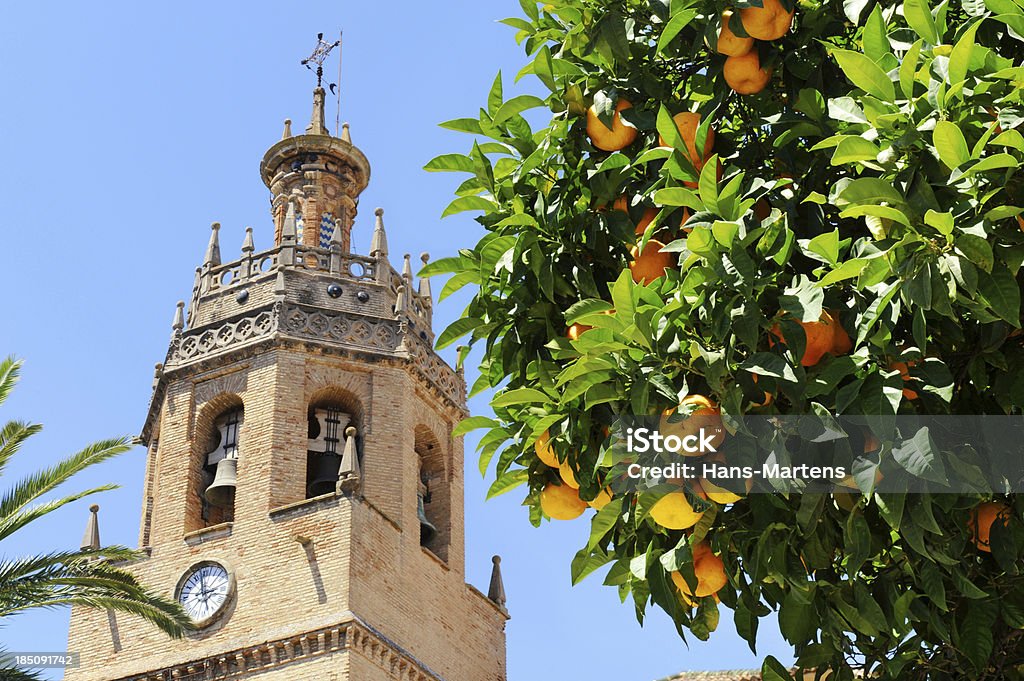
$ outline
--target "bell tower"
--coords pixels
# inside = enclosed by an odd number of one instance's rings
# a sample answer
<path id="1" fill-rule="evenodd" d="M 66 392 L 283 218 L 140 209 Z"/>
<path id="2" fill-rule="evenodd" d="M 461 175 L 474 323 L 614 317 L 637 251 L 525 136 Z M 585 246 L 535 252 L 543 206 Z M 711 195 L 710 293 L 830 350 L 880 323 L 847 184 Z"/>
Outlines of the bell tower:
<path id="1" fill-rule="evenodd" d="M 247 229 L 239 258 L 222 262 L 219 225 L 214 223 L 188 306 L 178 302 L 165 361 L 157 366 L 152 398 L 141 436 L 147 455 L 139 543 L 146 556 L 129 566 L 144 585 L 178 599 L 196 623 L 196 632 L 174 642 L 139 618 L 100 610 L 72 609 L 68 650 L 81 652 L 81 667 L 67 671 L 67 681 L 203 681 L 250 678 L 272 681 L 505 681 L 505 599 L 496 557 L 488 595 L 465 583 L 462 440 L 452 430 L 467 413 L 464 379 L 432 351 L 432 297 L 427 280 L 415 286 L 409 254 L 397 271 L 390 262 L 382 210 L 377 208 L 369 255 L 354 254 L 350 247 L 359 196 L 370 180 L 370 163 L 352 143 L 347 124 L 337 138 L 324 125 L 324 89 L 317 84 L 310 126 L 296 136 L 286 121 L 283 137 L 266 152 L 259 171 L 271 194 L 272 247 L 259 251 L 252 228 Z"/>

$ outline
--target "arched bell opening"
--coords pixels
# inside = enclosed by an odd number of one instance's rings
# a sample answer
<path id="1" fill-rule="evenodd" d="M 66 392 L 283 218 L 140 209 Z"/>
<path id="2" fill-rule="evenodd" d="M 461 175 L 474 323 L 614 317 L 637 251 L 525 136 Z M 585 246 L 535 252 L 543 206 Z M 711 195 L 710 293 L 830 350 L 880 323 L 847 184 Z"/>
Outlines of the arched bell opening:
<path id="1" fill-rule="evenodd" d="M 326 388 L 316 393 L 311 400 L 307 413 L 307 442 L 306 499 L 335 492 L 341 475 L 359 474 L 359 436 L 362 411 L 358 400 L 350 392 L 337 388 Z M 355 462 L 344 462 L 346 455 L 357 457 Z"/>
<path id="2" fill-rule="evenodd" d="M 418 465 L 417 486 L 417 513 L 420 544 L 443 560 L 447 561 L 450 541 L 450 514 L 451 510 L 450 485 L 445 456 L 439 440 L 428 427 L 421 425 L 416 427 L 414 435 L 414 448 Z"/>
<path id="3" fill-rule="evenodd" d="M 197 445 L 193 458 L 191 490 L 187 515 L 188 530 L 194 530 L 234 520 L 238 460 L 242 454 L 241 431 L 244 418 L 244 406 L 240 397 L 233 394 L 223 394 L 207 403 L 201 411 L 197 421 L 195 441 Z"/>

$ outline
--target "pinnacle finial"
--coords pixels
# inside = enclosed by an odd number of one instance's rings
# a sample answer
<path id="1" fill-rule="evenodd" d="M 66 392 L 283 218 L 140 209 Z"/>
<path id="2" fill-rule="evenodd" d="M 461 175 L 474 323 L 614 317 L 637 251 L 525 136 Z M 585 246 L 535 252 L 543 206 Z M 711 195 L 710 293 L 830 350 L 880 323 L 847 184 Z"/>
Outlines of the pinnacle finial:
<path id="1" fill-rule="evenodd" d="M 211 225 L 211 234 L 210 238 L 204 259 L 204 266 L 213 267 L 221 265 L 221 259 L 219 243 L 219 231 L 221 226 L 219 222 L 213 222 Z"/>
<path id="2" fill-rule="evenodd" d="M 351 144 L 352 142 L 350 128 L 350 124 L 346 121 L 342 126 L 341 138 L 342 140 Z"/>
<path id="3" fill-rule="evenodd" d="M 421 276 L 419 282 L 419 293 L 421 297 L 429 301 L 432 297 L 432 294 L 429 279 L 430 278 Z M 425 268 L 428 263 L 430 258 L 429 253 L 422 252 L 420 258 Z"/>
<path id="4" fill-rule="evenodd" d="M 491 558 L 493 564 L 490 582 L 488 592 L 488 598 L 500 607 L 504 608 L 506 603 L 506 597 L 500 567 L 501 558 L 497 554 Z"/>
<path id="5" fill-rule="evenodd" d="M 184 301 L 177 301 L 176 308 L 172 326 L 173 331 L 177 332 L 181 332 L 184 327 L 184 308 L 185 304 Z"/>
<path id="6" fill-rule="evenodd" d="M 314 91 L 314 96 L 313 109 L 310 124 L 306 129 L 306 134 L 317 135 L 325 135 L 329 134 L 325 123 L 325 90 L 318 86 Z"/>
<path id="7" fill-rule="evenodd" d="M 383 220 L 384 210 L 378 207 L 375 211 L 376 220 L 375 221 L 375 227 L 371 242 L 369 256 L 380 259 L 386 258 L 388 254 L 388 248 L 386 234 Z"/>
<path id="8" fill-rule="evenodd" d="M 292 137 L 291 123 L 292 123 L 291 119 L 284 119 L 284 128 L 282 136 L 282 139 L 287 139 Z"/>
<path id="9" fill-rule="evenodd" d="M 408 252 L 404 256 L 403 272 L 402 275 L 407 282 L 411 282 L 413 277 L 412 273 L 411 260 L 411 256 Z"/>
<path id="10" fill-rule="evenodd" d="M 405 285 L 399 285 L 397 291 L 397 295 L 394 309 L 396 316 L 400 315 L 404 312 L 406 304 L 406 289 Z"/>
<path id="11" fill-rule="evenodd" d="M 243 253 L 252 253 L 255 249 L 254 244 L 253 231 L 253 227 L 246 227 L 244 241 L 241 249 Z"/>
<path id="12" fill-rule="evenodd" d="M 296 236 L 296 221 L 295 206 L 294 202 L 289 201 L 287 207 L 286 214 L 282 229 L 282 242 L 287 242 L 294 243 Z"/>
<path id="13" fill-rule="evenodd" d="M 360 475 L 360 469 L 356 447 L 356 438 L 357 430 L 354 426 L 349 426 L 344 430 L 345 440 L 341 463 L 339 469 L 339 478 L 338 487 L 343 490 L 351 490 L 358 486 Z"/>
<path id="14" fill-rule="evenodd" d="M 98 523 L 98 512 L 100 508 L 97 504 L 92 504 L 89 509 L 90 514 L 80 548 L 83 552 L 87 550 L 96 551 L 101 547 Z"/>

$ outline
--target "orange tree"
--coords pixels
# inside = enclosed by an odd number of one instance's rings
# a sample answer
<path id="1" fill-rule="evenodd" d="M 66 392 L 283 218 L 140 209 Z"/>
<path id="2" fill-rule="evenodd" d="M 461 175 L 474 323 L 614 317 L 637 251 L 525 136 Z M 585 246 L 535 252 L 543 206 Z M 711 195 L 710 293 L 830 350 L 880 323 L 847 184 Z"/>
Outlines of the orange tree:
<path id="1" fill-rule="evenodd" d="M 881 1 L 869 0 L 674 0 L 521 0 L 523 16 L 507 19 L 530 58 L 519 75 L 539 78 L 548 95 L 504 97 L 500 73 L 479 115 L 442 124 L 476 136 L 469 153 L 439 156 L 426 169 L 469 173 L 445 214 L 477 209 L 486 234 L 476 246 L 428 265 L 423 275 L 450 274 L 441 296 L 471 285 L 475 294 L 464 314 L 437 339 L 442 348 L 465 336 L 484 350 L 475 392 L 492 388 L 494 417 L 472 416 L 459 431 L 481 428 L 481 471 L 496 470 L 491 495 L 525 487 L 531 520 L 577 518 L 593 505 L 590 539 L 570 566 L 574 581 L 607 566 L 605 582 L 635 602 L 639 618 L 652 603 L 668 612 L 680 630 L 704 639 L 718 627 L 720 608 L 731 610 L 738 632 L 754 647 L 759 620 L 774 611 L 802 669 L 834 670 L 831 678 L 852 679 L 857 668 L 881 679 L 1024 678 L 1024 502 L 1012 494 L 877 492 L 878 471 L 901 469 L 912 476 L 967 464 L 963 454 L 920 443 L 913 456 L 889 441 L 863 445 L 878 454 L 848 482 L 852 494 L 737 494 L 712 487 L 630 489 L 619 485 L 623 459 L 607 429 L 623 415 L 702 414 L 734 426 L 749 414 L 1019 414 L 1024 397 L 1019 271 L 1024 255 L 1022 210 L 1024 5 L 1019 0 Z M 791 678 L 775 659 L 766 659 L 764 679 Z M 543 106 L 552 116 L 536 130 L 537 113 Z"/>

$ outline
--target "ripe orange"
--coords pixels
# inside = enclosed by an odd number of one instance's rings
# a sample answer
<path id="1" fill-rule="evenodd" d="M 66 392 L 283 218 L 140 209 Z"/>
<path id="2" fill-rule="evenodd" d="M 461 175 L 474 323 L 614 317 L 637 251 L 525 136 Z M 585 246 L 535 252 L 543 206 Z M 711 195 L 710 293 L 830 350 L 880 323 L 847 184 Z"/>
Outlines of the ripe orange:
<path id="1" fill-rule="evenodd" d="M 580 485 L 575 476 L 575 473 L 567 460 L 560 463 L 558 467 L 560 477 L 565 484 L 574 489 L 579 489 Z"/>
<path id="2" fill-rule="evenodd" d="M 734 503 L 741 500 L 741 496 L 723 487 L 719 486 L 705 478 L 700 478 L 699 484 L 708 499 L 717 503 L 724 505 Z"/>
<path id="3" fill-rule="evenodd" d="M 839 314 L 835 312 L 828 313 L 833 323 L 832 326 L 834 332 L 832 346 L 830 352 L 835 356 L 841 356 L 851 352 L 853 345 L 852 340 L 841 323 Z"/>
<path id="4" fill-rule="evenodd" d="M 1022 232 L 1023 230 L 1024 232 L 1024 219 L 1021 215 L 1017 215 L 1016 220 Z"/>
<path id="5" fill-rule="evenodd" d="M 650 516 L 657 524 L 668 529 L 677 530 L 687 529 L 695 525 L 704 514 L 694 510 L 684 492 L 670 492 L 656 502 L 650 510 Z"/>
<path id="6" fill-rule="evenodd" d="M 593 329 L 593 327 L 576 322 L 569 326 L 566 335 L 570 340 L 574 341 L 578 340 L 581 335 L 587 331 Z"/>
<path id="7" fill-rule="evenodd" d="M 670 576 L 682 595 L 686 604 L 692 604 L 693 597 L 703 597 L 717 594 L 728 582 L 723 561 L 711 549 L 705 541 L 693 546 L 693 568 L 697 583 L 696 589 L 691 590 L 681 573 L 673 572 Z"/>
<path id="8" fill-rule="evenodd" d="M 560 464 L 555 453 L 550 445 L 550 432 L 546 430 L 534 443 L 535 452 L 538 458 L 546 465 L 553 468 L 558 468 Z"/>
<path id="9" fill-rule="evenodd" d="M 716 449 L 724 442 L 725 435 L 721 417 L 721 411 L 718 405 L 704 395 L 692 394 L 680 401 L 679 407 L 665 410 L 660 418 L 659 425 L 659 432 L 663 436 L 675 435 L 681 439 L 690 435 L 698 435 L 702 427 L 707 432 L 720 431 L 710 439 Z M 680 449 L 677 453 L 691 457 L 698 457 L 704 455 L 700 452 L 690 452 Z M 671 418 L 679 410 L 690 415 L 686 418 L 673 421 Z"/>
<path id="10" fill-rule="evenodd" d="M 606 506 L 612 499 L 612 493 L 610 488 L 604 487 L 593 500 L 587 502 L 589 506 L 597 510 L 600 510 Z"/>
<path id="11" fill-rule="evenodd" d="M 918 363 L 913 360 L 908 362 L 898 361 L 893 361 L 889 363 L 889 368 L 893 370 L 898 370 L 904 382 L 909 382 L 914 380 L 910 374 L 910 369 Z M 911 400 L 915 400 L 919 398 L 918 392 L 910 388 L 906 387 L 902 391 L 904 398 Z"/>
<path id="12" fill-rule="evenodd" d="M 587 504 L 579 498 L 578 491 L 566 485 L 558 485 L 550 482 L 540 493 L 540 503 L 542 511 L 551 518 L 557 520 L 571 520 L 579 517 L 587 509 Z"/>
<path id="13" fill-rule="evenodd" d="M 726 59 L 723 69 L 723 75 L 728 85 L 737 93 L 743 95 L 757 94 L 765 88 L 771 77 L 771 71 L 761 67 L 758 50 L 752 50 L 747 53 L 737 56 L 731 56 Z"/>
<path id="14" fill-rule="evenodd" d="M 780 38 L 788 32 L 795 12 L 787 12 L 778 0 L 764 0 L 763 7 L 748 7 L 740 10 L 740 15 L 744 28 L 750 36 L 759 40 L 775 40 Z"/>
<path id="15" fill-rule="evenodd" d="M 664 276 L 666 270 L 674 268 L 676 264 L 674 253 L 668 253 L 661 250 L 666 245 L 659 241 L 651 239 L 647 243 L 642 253 L 639 252 L 638 246 L 634 246 L 630 252 L 632 259 L 629 266 L 634 282 L 641 284 L 646 284 Z"/>
<path id="16" fill-rule="evenodd" d="M 804 353 L 801 359 L 801 363 L 804 367 L 817 365 L 827 352 L 837 356 L 848 352 L 852 347 L 852 343 L 844 330 L 839 333 L 835 327 L 841 326 L 836 315 L 825 309 L 817 322 L 797 322 L 804 328 L 806 339 Z M 776 337 L 781 341 L 786 342 L 780 327 L 777 323 L 770 331 L 770 336 Z M 774 341 L 769 337 L 769 343 L 774 346 Z"/>
<path id="17" fill-rule="evenodd" d="M 751 37 L 742 38 L 736 35 L 731 29 L 729 25 L 731 19 L 734 15 L 732 10 L 727 10 L 722 13 L 721 20 L 721 28 L 719 32 L 716 48 L 717 52 L 729 56 L 739 56 L 750 52 L 754 44 L 754 39 Z"/>
<path id="18" fill-rule="evenodd" d="M 682 233 L 687 234 L 691 232 L 693 228 L 691 227 L 687 227 L 685 223 L 690 219 L 691 215 L 690 210 L 684 207 L 682 214 L 680 222 L 680 226 Z"/>
<path id="19" fill-rule="evenodd" d="M 990 538 L 992 526 L 997 519 L 1005 526 L 1008 522 L 1011 510 L 1004 502 L 990 501 L 981 504 L 973 510 L 968 523 L 972 538 L 979 550 L 986 552 L 991 552 Z"/>
<path id="20" fill-rule="evenodd" d="M 636 139 L 638 132 L 636 128 L 626 124 L 621 118 L 620 112 L 633 106 L 627 99 L 620 98 L 617 104 L 610 129 L 602 122 L 593 106 L 587 109 L 587 132 L 594 146 L 605 151 L 615 151 L 623 149 Z"/>
<path id="21" fill-rule="evenodd" d="M 701 121 L 700 114 L 692 112 L 682 112 L 675 115 L 673 119 L 686 147 L 687 155 L 697 171 L 701 170 L 706 159 L 712 155 L 714 140 L 714 132 L 713 128 L 708 129 L 702 154 L 698 154 L 696 147 L 696 133 Z M 663 138 L 659 135 L 659 146 L 669 146 Z"/>
<path id="22" fill-rule="evenodd" d="M 644 234 L 647 228 L 659 213 L 655 208 L 647 208 L 640 220 L 636 223 L 635 234 L 639 236 Z"/>

